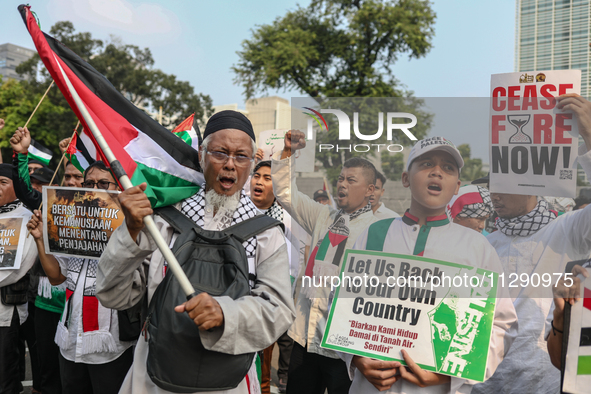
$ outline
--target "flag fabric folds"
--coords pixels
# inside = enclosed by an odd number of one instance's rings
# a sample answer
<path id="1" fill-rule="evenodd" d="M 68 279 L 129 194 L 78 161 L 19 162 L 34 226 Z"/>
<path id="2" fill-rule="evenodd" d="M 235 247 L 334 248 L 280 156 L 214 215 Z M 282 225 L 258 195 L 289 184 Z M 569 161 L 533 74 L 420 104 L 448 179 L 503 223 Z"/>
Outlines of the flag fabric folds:
<path id="1" fill-rule="evenodd" d="M 88 166 L 95 162 L 98 158 L 96 150 L 90 139 L 83 130 L 79 137 L 75 132 L 65 153 L 66 156 L 79 171 L 84 172 Z M 85 144 L 84 140 L 88 141 Z"/>
<path id="2" fill-rule="evenodd" d="M 203 182 L 203 176 L 198 170 L 198 152 L 154 120 L 143 111 L 136 107 L 120 93 L 115 88 L 107 79 L 77 55 L 58 41 L 41 31 L 29 6 L 21 5 L 18 8 L 37 49 L 39 55 L 45 66 L 85 129 L 89 128 L 74 101 L 71 93 L 60 70 L 61 66 L 115 156 L 135 186 L 145 181 L 148 185 L 146 193 L 153 207 L 171 205 L 196 193 Z M 88 133 L 102 160 L 109 165 L 92 134 Z"/>
<path id="3" fill-rule="evenodd" d="M 177 126 L 172 132 L 173 133 L 195 149 L 197 151 L 199 146 L 200 140 L 200 135 L 198 131 L 199 129 L 196 130 L 194 126 L 194 113 L 186 119 Z"/>
<path id="4" fill-rule="evenodd" d="M 53 155 L 52 151 L 33 139 L 32 138 L 28 151 L 28 158 L 37 160 L 44 164 L 48 166 L 51 159 Z"/>

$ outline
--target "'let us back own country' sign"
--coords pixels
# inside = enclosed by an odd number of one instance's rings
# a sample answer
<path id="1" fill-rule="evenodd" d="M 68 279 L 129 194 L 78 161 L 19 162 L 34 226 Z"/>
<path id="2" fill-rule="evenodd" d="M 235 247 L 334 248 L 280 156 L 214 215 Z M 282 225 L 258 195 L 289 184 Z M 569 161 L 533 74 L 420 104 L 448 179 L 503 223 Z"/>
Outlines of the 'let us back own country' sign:
<path id="1" fill-rule="evenodd" d="M 336 290 L 321 346 L 333 350 L 383 360 L 399 361 L 406 366 L 400 351 L 405 349 L 414 361 L 423 369 L 437 373 L 479 381 L 484 380 L 496 304 L 498 274 L 483 269 L 416 256 L 347 249 L 342 267 L 341 275 L 342 281 Z"/>

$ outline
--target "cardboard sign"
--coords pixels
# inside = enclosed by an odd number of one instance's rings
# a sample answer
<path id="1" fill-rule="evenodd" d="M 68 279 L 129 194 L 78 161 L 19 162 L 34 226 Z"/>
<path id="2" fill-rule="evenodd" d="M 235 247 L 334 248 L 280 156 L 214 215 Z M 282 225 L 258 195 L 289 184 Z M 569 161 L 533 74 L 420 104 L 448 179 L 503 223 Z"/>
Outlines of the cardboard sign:
<path id="1" fill-rule="evenodd" d="M 99 258 L 107 244 L 113 231 L 123 223 L 124 217 L 118 201 L 114 196 L 120 192 L 92 189 L 85 189 L 65 187 L 43 187 L 43 206 L 48 208 L 43 210 L 44 242 L 47 253 L 69 255 L 84 258 Z"/>
<path id="2" fill-rule="evenodd" d="M 19 269 L 21 264 L 22 254 L 24 248 L 25 238 L 27 233 L 26 226 L 28 219 L 19 215 L 18 217 L 3 217 L 0 221 L 0 270 L 15 269 Z"/>
<path id="3" fill-rule="evenodd" d="M 581 293 L 582 298 L 571 307 L 570 316 L 570 324 L 568 334 L 568 347 L 565 364 L 563 390 L 565 392 L 578 394 L 579 393 L 588 393 L 591 386 L 591 268 L 587 268 L 588 278 L 581 282 Z M 586 265 L 591 265 L 591 259 Z"/>
<path id="4" fill-rule="evenodd" d="M 284 149 L 284 137 L 288 130 L 286 129 L 279 129 L 277 130 L 268 130 L 260 132 L 258 139 L 258 148 L 262 149 L 264 156 L 263 160 L 270 160 L 272 155 Z M 295 152 L 296 171 L 301 172 L 314 172 L 315 154 L 315 133 L 312 140 L 306 140 L 306 147 Z"/>
<path id="5" fill-rule="evenodd" d="M 556 109 L 556 101 L 552 98 L 568 93 L 580 93 L 581 77 L 581 70 L 561 70 L 536 72 L 497 74 L 491 76 L 491 98 L 489 143 L 490 147 L 490 191 L 515 194 L 563 197 L 576 197 L 577 164 L 575 160 L 578 154 L 578 125 L 573 113 Z"/>
<path id="6" fill-rule="evenodd" d="M 415 256 L 347 249 L 342 267 L 341 276 L 343 280 L 336 290 L 321 346 L 329 349 L 377 359 L 399 361 L 406 365 L 400 352 L 404 348 L 413 360 L 424 369 L 442 374 L 480 381 L 484 380 L 486 366 L 495 310 L 497 289 L 497 274 L 483 269 Z"/>

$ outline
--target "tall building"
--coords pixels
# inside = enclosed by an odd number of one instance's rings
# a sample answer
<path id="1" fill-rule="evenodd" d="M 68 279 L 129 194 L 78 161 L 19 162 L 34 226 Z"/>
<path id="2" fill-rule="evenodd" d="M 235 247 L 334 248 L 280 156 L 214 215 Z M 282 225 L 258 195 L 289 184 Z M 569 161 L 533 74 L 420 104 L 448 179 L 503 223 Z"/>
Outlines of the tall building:
<path id="1" fill-rule="evenodd" d="M 516 19 L 516 42 L 515 71 L 530 71 L 572 69 L 582 69 L 582 80 L 581 95 L 588 98 L 591 91 L 589 75 L 591 56 L 590 40 L 591 36 L 591 6 L 589 0 L 517 0 Z"/>
<path id="2" fill-rule="evenodd" d="M 21 63 L 32 57 L 36 52 L 36 51 L 8 43 L 0 45 L 0 75 L 2 75 L 4 79 L 11 78 L 18 80 L 22 80 L 21 76 L 15 72 L 15 68 Z"/>

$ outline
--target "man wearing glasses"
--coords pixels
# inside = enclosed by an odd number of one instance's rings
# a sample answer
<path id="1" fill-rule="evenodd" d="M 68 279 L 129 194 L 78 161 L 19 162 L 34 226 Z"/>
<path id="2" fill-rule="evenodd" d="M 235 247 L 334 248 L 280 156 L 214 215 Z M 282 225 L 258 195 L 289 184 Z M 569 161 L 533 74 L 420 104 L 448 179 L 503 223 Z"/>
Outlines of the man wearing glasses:
<path id="1" fill-rule="evenodd" d="M 27 226 L 35 240 L 41 264 L 51 285 L 60 288 L 65 292 L 66 298 L 62 316 L 57 325 L 57 334 L 54 339 L 59 348 L 59 370 L 61 377 L 62 392 L 66 394 L 88 392 L 106 394 L 117 393 L 132 362 L 134 341 L 120 341 L 118 314 L 116 310 L 105 307 L 96 299 L 96 275 L 99 260 L 46 254 L 43 240 L 41 211 L 35 210 L 34 215 Z M 120 190 L 109 170 L 103 162 L 97 160 L 85 170 L 82 187 L 109 190 Z M 52 290 L 52 295 L 58 294 Z"/>
<path id="2" fill-rule="evenodd" d="M 293 320 L 294 308 L 291 296 L 287 248 L 282 231 L 276 226 L 251 238 L 244 243 L 251 280 L 251 294 L 234 300 L 228 297 L 212 296 L 203 292 L 175 308 L 175 312 L 188 314 L 200 331 L 200 338 L 205 349 L 230 354 L 240 354 L 260 351 L 274 343 L 289 327 Z M 204 229 L 220 231 L 261 213 L 243 191 L 243 187 L 251 171 L 256 150 L 255 137 L 251 122 L 241 113 L 234 111 L 222 111 L 210 117 L 204 132 L 204 139 L 199 150 L 200 162 L 206 182 L 199 192 L 177 204 L 175 208 Z M 113 308 L 126 309 L 138 303 L 147 288 L 148 301 L 151 302 L 154 292 L 163 279 L 166 271 L 166 264 L 151 237 L 144 230 L 143 218 L 153 212 L 144 191 L 146 184 L 125 190 L 119 197 L 126 221 L 113 234 L 100 260 L 97 281 L 98 296 L 103 304 Z M 119 393 L 169 393 L 152 382 L 146 371 L 146 361 L 149 351 L 148 342 L 140 340 L 137 345 L 132 366 Z M 230 394 L 243 394 L 260 391 L 255 365 L 252 365 L 248 373 L 236 388 L 224 392 Z M 154 221 L 169 244 L 176 236 L 171 225 L 156 214 Z M 171 357 L 184 349 L 170 348 Z M 187 365 L 186 374 L 193 373 Z M 219 374 L 224 374 L 224 369 L 220 368 Z"/>

